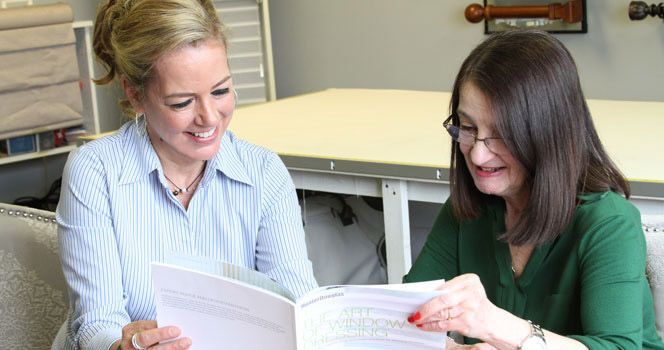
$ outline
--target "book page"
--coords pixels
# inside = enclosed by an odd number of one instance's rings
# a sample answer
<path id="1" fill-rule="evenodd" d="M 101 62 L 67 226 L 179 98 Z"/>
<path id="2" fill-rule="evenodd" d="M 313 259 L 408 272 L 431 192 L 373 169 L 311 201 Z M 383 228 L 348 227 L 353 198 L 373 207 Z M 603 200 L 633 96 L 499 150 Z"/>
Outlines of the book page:
<path id="1" fill-rule="evenodd" d="M 182 254 L 182 253 L 169 252 L 165 263 L 215 275 L 227 277 L 253 285 L 280 295 L 295 302 L 295 298 L 291 292 L 280 284 L 263 273 L 250 269 L 222 261 L 205 257 Z"/>
<path id="2" fill-rule="evenodd" d="M 357 287 L 369 288 L 373 288 L 387 290 L 407 291 L 414 292 L 433 292 L 445 282 L 442 278 L 438 280 L 426 281 L 418 282 L 397 284 L 367 285 L 362 285 Z"/>
<path id="3" fill-rule="evenodd" d="M 265 349 L 292 350 L 296 348 L 295 320 L 295 305 L 289 300 L 276 294 L 236 280 L 166 264 L 151 263 L 152 279 L 156 298 L 157 320 L 159 326 L 174 325 L 179 327 L 184 335 L 192 339 L 192 348 L 199 350 L 212 349 Z"/>
<path id="4" fill-rule="evenodd" d="M 298 301 L 300 324 L 298 329 L 302 350 L 357 349 L 393 349 L 406 350 L 445 349 L 446 333 L 426 332 L 407 322 L 407 317 L 421 305 L 440 293 L 430 289 L 440 285 L 442 281 L 437 281 L 413 292 L 413 285 L 353 286 L 339 286 L 325 287 L 308 294 Z"/>

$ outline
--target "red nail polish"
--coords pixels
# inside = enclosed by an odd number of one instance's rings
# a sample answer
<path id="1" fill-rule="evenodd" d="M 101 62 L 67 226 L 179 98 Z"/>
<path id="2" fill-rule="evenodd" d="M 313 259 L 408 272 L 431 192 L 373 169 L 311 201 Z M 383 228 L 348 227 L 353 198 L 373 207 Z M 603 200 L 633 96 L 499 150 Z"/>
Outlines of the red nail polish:
<path id="1" fill-rule="evenodd" d="M 416 324 L 416 327 L 421 328 L 423 327 L 423 324 Z"/>
<path id="2" fill-rule="evenodd" d="M 411 323 L 412 323 L 419 320 L 421 317 L 420 313 L 418 312 L 417 312 L 409 317 L 408 318 L 408 322 Z"/>

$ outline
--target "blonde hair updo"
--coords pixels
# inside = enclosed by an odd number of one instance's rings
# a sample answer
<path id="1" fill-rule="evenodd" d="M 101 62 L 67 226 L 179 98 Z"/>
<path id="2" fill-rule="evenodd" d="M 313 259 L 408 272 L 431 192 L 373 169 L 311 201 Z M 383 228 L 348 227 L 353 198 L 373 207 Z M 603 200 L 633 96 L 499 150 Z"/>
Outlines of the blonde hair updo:
<path id="1" fill-rule="evenodd" d="M 108 0 L 99 5 L 94 28 L 93 47 L 96 56 L 109 73 L 93 82 L 100 84 L 106 84 L 123 75 L 136 90 L 141 99 L 144 95 L 145 87 L 150 78 L 153 66 L 161 57 L 175 49 L 189 45 L 194 45 L 208 39 L 219 39 L 227 48 L 227 41 L 224 28 L 211 1 L 205 0 Z M 119 102 L 122 111 L 127 115 L 134 115 L 133 110 L 128 100 L 124 99 Z"/>

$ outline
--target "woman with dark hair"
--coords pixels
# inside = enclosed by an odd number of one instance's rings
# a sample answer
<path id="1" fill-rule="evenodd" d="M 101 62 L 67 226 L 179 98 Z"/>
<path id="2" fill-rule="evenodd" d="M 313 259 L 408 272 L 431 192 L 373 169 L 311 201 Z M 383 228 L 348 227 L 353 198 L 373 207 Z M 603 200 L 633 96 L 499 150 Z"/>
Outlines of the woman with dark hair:
<path id="1" fill-rule="evenodd" d="M 664 349 L 655 327 L 653 303 L 645 273 L 646 248 L 638 211 L 629 201 L 629 185 L 604 150 L 593 124 L 580 84 L 574 61 L 562 43 L 547 33 L 536 31 L 509 31 L 492 35 L 471 52 L 464 62 L 455 81 L 451 101 L 451 116 L 443 123 L 453 140 L 450 171 L 451 195 L 439 214 L 421 254 L 404 280 L 410 282 L 443 278 L 448 281 L 439 288 L 443 294 L 427 303 L 409 317 L 410 322 L 427 331 L 456 331 L 479 349 Z M 448 348 L 458 346 L 450 341 Z"/>

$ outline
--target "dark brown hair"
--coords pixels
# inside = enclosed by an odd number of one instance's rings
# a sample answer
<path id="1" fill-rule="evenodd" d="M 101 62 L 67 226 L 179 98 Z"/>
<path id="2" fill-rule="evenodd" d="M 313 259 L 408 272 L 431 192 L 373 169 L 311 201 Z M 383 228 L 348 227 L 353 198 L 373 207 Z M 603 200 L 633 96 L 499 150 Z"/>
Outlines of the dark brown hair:
<path id="1" fill-rule="evenodd" d="M 456 112 L 459 104 L 460 92 L 464 84 L 471 83 L 484 94 L 495 119 L 496 132 L 504 139 L 511 153 L 526 169 L 526 185 L 529 190 L 528 209 L 510 231 L 502 235 L 501 239 L 516 245 L 545 243 L 555 239 L 571 222 L 577 202 L 577 194 L 610 191 L 616 191 L 629 197 L 629 185 L 606 153 L 595 129 L 581 87 L 576 66 L 570 54 L 560 41 L 546 32 L 527 30 L 515 30 L 493 34 L 473 50 L 463 63 L 454 84 L 450 106 L 451 112 Z M 476 218 L 492 196 L 481 193 L 475 186 L 458 143 L 453 141 L 451 159 L 451 197 L 455 216 L 460 220 Z M 453 117 L 453 124 L 458 125 L 458 117 Z"/>

